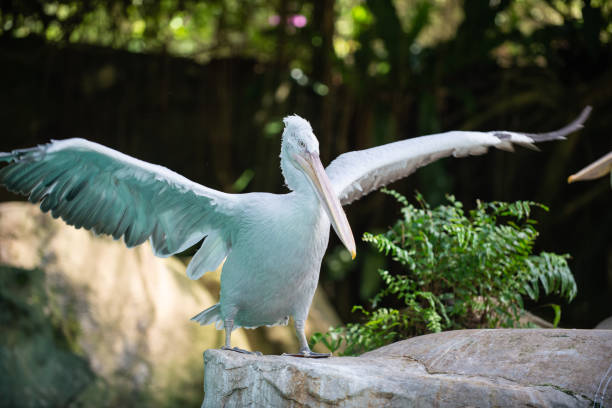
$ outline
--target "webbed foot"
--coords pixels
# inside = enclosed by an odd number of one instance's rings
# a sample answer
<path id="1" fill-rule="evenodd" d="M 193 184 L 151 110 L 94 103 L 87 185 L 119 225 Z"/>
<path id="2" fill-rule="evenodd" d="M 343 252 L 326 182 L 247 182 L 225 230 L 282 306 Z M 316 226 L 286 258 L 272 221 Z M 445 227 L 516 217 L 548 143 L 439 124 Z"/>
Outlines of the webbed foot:
<path id="1" fill-rule="evenodd" d="M 233 351 L 245 354 L 255 355 L 258 356 L 262 356 L 262 353 L 258 351 L 250 351 L 238 348 L 239 347 L 234 347 L 222 346 L 221 348 L 222 350 L 226 350 Z"/>
<path id="2" fill-rule="evenodd" d="M 283 353 L 282 356 L 300 357 L 303 358 L 328 358 L 332 356 L 332 354 L 330 353 L 319 353 L 308 350 L 307 351 L 305 350 L 306 351 L 301 351 L 298 353 Z"/>

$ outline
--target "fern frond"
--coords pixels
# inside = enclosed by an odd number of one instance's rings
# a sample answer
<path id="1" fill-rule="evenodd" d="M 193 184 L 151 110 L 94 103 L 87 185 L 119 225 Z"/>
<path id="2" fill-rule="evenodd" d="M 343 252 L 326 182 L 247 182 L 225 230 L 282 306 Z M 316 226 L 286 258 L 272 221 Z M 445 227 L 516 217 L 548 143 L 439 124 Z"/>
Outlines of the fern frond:
<path id="1" fill-rule="evenodd" d="M 371 300 L 371 310 L 357 305 L 352 311 L 361 313 L 362 322 L 347 325 L 339 338 L 338 332 L 317 336 L 318 341 L 333 349 L 340 347 L 339 339 L 343 339 L 347 356 L 373 349 L 408 336 L 451 329 L 487 327 L 518 327 L 524 310 L 523 295 L 537 301 L 542 293 L 559 295 L 570 301 L 576 296 L 577 287 L 567 262 L 570 256 L 544 252 L 537 255 L 532 254 L 538 233 L 535 227 L 536 221 L 530 218 L 536 209 L 549 210 L 546 206 L 532 201 L 502 202 L 477 202 L 475 208 L 465 212 L 463 204 L 447 194 L 447 204 L 431 208 L 420 193 L 415 194 L 418 206 L 410 204 L 406 197 L 392 190 L 383 190 L 400 202 L 403 217 L 385 234 L 364 233 L 362 240 L 370 243 L 378 250 L 401 264 L 401 271 L 378 270 L 384 286 Z M 560 308 L 555 304 L 555 325 L 560 317 Z M 389 305 L 400 306 L 400 310 L 384 307 L 389 299 Z"/>

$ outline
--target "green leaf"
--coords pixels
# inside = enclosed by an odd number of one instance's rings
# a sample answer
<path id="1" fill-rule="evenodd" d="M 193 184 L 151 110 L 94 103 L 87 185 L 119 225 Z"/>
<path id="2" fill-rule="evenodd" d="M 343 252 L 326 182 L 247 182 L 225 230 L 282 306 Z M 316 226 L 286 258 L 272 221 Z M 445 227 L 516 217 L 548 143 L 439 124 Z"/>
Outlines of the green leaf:
<path id="1" fill-rule="evenodd" d="M 537 302 L 541 286 L 546 294 L 553 294 L 571 301 L 578 291 L 567 261 L 570 256 L 544 252 L 537 255 L 531 254 L 537 237 L 536 221 L 530 218 L 536 208 L 548 211 L 547 207 L 531 201 L 518 201 L 513 203 L 477 201 L 475 209 L 464 211 L 463 204 L 451 195 L 447 195 L 447 204 L 431 208 L 420 193 L 416 193 L 417 206 L 410 204 L 404 196 L 392 190 L 385 190 L 386 194 L 393 196 L 401 206 L 402 219 L 384 234 L 364 233 L 363 240 L 396 262 L 396 266 L 379 272 L 383 286 L 371 300 L 371 309 L 356 305 L 352 311 L 359 314 L 359 322 L 331 330 L 325 335 L 311 338 L 332 350 L 343 348 L 342 355 L 355 355 L 410 336 L 453 329 L 488 327 L 521 327 L 519 320 L 524 308 L 523 295 Z M 555 312 L 555 325 L 560 320 L 561 307 L 557 305 L 551 306 Z"/>
<path id="2" fill-rule="evenodd" d="M 551 304 L 547 305 L 549 306 L 554 310 L 555 316 L 553 322 L 553 327 L 557 327 L 560 321 L 561 317 L 561 308 L 559 305 L 555 304 Z"/>

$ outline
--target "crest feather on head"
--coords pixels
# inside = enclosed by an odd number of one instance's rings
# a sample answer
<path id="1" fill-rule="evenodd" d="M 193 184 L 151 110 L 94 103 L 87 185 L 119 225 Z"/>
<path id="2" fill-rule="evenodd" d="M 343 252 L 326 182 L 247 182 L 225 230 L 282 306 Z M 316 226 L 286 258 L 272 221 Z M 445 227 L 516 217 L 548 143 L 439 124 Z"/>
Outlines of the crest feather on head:
<path id="1" fill-rule="evenodd" d="M 285 117 L 283 120 L 286 129 L 289 129 L 293 131 L 306 130 L 312 133 L 312 129 L 310 123 L 305 119 L 295 114 Z"/>

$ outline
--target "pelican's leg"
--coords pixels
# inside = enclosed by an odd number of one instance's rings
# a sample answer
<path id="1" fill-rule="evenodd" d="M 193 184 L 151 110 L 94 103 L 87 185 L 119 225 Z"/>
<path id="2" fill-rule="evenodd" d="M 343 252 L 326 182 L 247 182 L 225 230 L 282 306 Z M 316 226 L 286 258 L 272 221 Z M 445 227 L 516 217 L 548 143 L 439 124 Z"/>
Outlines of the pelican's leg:
<path id="1" fill-rule="evenodd" d="M 231 349 L 231 333 L 233 329 L 233 320 L 231 319 L 224 320 L 225 339 L 225 343 L 224 348 L 227 349 Z"/>
<path id="2" fill-rule="evenodd" d="M 255 352 L 250 351 L 238 348 L 239 347 L 231 347 L 231 333 L 233 329 L 234 324 L 233 319 L 224 319 L 225 341 L 225 345 L 220 348 L 223 350 L 228 350 L 237 352 L 245 354 L 249 354 L 261 356 L 263 354 L 257 351 Z"/>
<path id="3" fill-rule="evenodd" d="M 286 353 L 282 355 L 297 357 L 314 358 L 326 358 L 331 356 L 331 353 L 319 353 L 311 351 L 308 345 L 305 333 L 305 320 L 299 319 L 298 321 L 297 318 L 294 322 L 295 329 L 300 345 L 300 349 L 299 353 L 291 354 Z"/>

